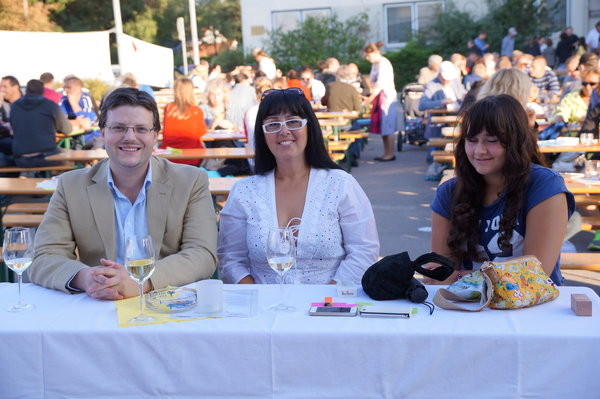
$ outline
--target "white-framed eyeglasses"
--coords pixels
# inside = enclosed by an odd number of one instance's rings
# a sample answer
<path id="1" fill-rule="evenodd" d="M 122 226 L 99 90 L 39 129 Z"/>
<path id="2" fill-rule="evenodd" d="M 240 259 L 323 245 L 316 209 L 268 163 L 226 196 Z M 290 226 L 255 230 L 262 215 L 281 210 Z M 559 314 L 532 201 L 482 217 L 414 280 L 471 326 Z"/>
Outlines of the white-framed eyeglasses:
<path id="1" fill-rule="evenodd" d="M 284 124 L 288 130 L 293 131 L 298 130 L 304 127 L 307 123 L 307 119 L 303 118 L 296 118 L 283 121 L 275 121 L 266 123 L 262 125 L 264 133 L 268 134 L 279 133 Z"/>
<path id="2" fill-rule="evenodd" d="M 132 129 L 135 134 L 140 135 L 146 135 L 155 130 L 154 128 L 145 126 L 133 126 L 117 125 L 114 125 L 105 127 L 111 131 L 111 133 L 121 135 L 125 135 L 129 129 Z"/>

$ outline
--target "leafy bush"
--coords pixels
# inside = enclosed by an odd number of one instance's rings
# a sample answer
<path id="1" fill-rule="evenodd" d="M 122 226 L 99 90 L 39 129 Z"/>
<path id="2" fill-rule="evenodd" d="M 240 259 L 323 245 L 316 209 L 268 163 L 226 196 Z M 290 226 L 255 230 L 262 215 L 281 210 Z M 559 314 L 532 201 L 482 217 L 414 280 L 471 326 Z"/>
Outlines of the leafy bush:
<path id="1" fill-rule="evenodd" d="M 410 42 L 402 49 L 395 52 L 388 52 L 384 54 L 392 64 L 394 68 L 394 77 L 396 89 L 398 92 L 407 84 L 415 81 L 420 68 L 427 65 L 428 58 L 432 53 L 432 49 L 415 42 Z"/>
<path id="2" fill-rule="evenodd" d="M 361 13 L 347 20 L 341 22 L 335 13 L 331 18 L 309 17 L 295 29 L 285 32 L 280 29 L 270 32 L 266 43 L 267 52 L 275 59 L 278 66 L 283 71 L 305 65 L 316 65 L 319 60 L 323 60 L 329 57 L 336 57 L 342 63 L 355 62 L 360 56 L 361 51 L 366 42 L 369 31 L 368 17 L 366 13 Z"/>
<path id="3" fill-rule="evenodd" d="M 210 60 L 210 64 L 217 64 L 221 66 L 223 72 L 228 72 L 232 70 L 237 66 L 242 65 L 251 65 L 255 63 L 254 58 L 250 55 L 245 57 L 242 49 L 236 50 L 230 50 L 222 52 L 214 56 Z"/>
<path id="4" fill-rule="evenodd" d="M 528 39 L 537 36 L 547 36 L 550 32 L 562 29 L 564 26 L 555 26 L 553 18 L 558 10 L 559 2 L 553 2 L 552 6 L 546 0 L 486 0 L 489 12 L 482 19 L 476 20 L 468 13 L 458 10 L 452 1 L 447 2 L 445 11 L 437 15 L 431 24 L 434 28 L 420 34 L 419 42 L 430 48 L 430 53 L 438 53 L 446 58 L 454 52 L 465 53 L 467 49 L 467 41 L 474 39 L 483 29 L 489 34 L 486 42 L 490 44 L 490 51 L 500 52 L 502 39 L 507 33 L 508 27 L 515 27 L 519 33 L 516 39 L 515 48 L 524 48 Z"/>
<path id="5" fill-rule="evenodd" d="M 101 99 L 105 96 L 104 95 L 113 87 L 103 80 L 95 79 L 83 79 L 84 85 L 85 88 L 89 89 L 90 93 L 99 105 Z"/>

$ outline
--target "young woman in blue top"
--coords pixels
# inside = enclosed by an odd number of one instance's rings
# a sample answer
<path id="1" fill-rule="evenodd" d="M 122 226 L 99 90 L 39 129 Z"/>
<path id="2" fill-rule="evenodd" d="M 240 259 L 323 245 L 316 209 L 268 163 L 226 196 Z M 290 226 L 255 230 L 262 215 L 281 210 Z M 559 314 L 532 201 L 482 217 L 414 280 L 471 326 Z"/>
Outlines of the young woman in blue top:
<path id="1" fill-rule="evenodd" d="M 544 162 L 537 146 L 536 138 L 529 127 L 527 115 L 522 105 L 513 97 L 506 95 L 497 95 L 482 99 L 472 105 L 463 116 L 460 136 L 455 146 L 456 168 L 456 177 L 440 185 L 432 204 L 432 250 L 455 260 L 456 272 L 442 284 L 451 283 L 465 274 L 478 269 L 485 260 L 503 260 L 522 255 L 535 255 L 541 262 L 544 270 L 559 286 L 563 281 L 559 266 L 559 256 L 568 220 L 574 209 L 573 195 L 568 191 L 561 176 L 553 170 L 543 167 Z"/>

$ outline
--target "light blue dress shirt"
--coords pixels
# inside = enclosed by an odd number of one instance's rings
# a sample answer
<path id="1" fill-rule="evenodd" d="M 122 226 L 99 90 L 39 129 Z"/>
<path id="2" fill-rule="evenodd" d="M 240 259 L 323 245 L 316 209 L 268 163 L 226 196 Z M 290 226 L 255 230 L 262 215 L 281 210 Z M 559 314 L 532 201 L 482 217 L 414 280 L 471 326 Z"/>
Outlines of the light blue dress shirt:
<path id="1" fill-rule="evenodd" d="M 146 193 L 151 184 L 152 177 L 151 168 L 149 166 L 143 186 L 133 204 L 130 201 L 115 185 L 110 168 L 108 171 L 108 184 L 111 190 L 114 200 L 116 235 L 116 262 L 122 265 L 124 264 L 125 243 L 127 237 L 136 235 L 143 236 L 148 234 L 148 230 L 146 212 Z"/>

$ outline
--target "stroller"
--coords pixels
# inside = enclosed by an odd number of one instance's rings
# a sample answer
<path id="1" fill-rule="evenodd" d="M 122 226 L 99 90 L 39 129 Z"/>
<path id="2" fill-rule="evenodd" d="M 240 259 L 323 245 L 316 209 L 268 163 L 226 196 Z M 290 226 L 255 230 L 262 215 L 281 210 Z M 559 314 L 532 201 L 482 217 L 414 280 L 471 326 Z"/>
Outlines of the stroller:
<path id="1" fill-rule="evenodd" d="M 420 146 L 428 142 L 424 135 L 425 129 L 425 125 L 423 122 L 424 116 L 424 112 L 419 110 L 419 101 L 423 94 L 424 86 L 418 83 L 410 83 L 403 87 L 400 100 L 403 108 L 403 122 L 404 129 L 401 130 L 397 141 L 397 150 L 402 152 L 403 144 L 407 143 Z"/>

